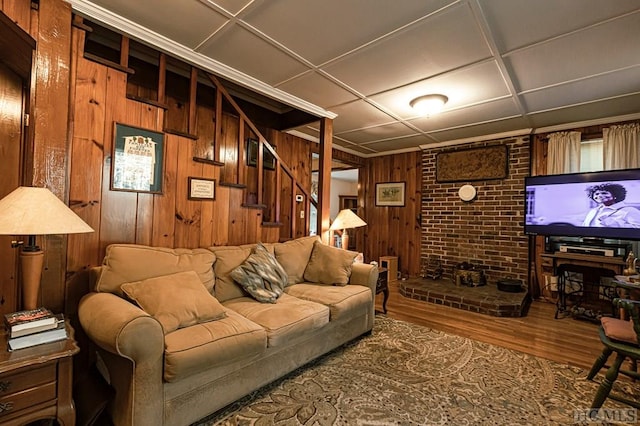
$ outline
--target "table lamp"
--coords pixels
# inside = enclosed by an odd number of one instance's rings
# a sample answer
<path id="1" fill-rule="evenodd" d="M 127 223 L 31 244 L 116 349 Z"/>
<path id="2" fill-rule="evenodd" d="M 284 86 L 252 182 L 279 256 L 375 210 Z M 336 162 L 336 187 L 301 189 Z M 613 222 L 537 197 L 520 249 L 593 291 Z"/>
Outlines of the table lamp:
<path id="1" fill-rule="evenodd" d="M 365 221 L 364 221 L 349 209 L 344 209 L 340 211 L 332 224 L 329 229 L 332 231 L 342 229 L 341 243 L 343 250 L 348 248 L 349 237 L 347 233 L 347 229 L 359 227 L 368 225 Z"/>
<path id="2" fill-rule="evenodd" d="M 83 233 L 93 232 L 93 229 L 89 226 L 47 188 L 27 187 L 19 187 L 0 201 L 0 235 L 28 236 L 26 244 L 22 241 L 12 242 L 13 247 L 22 246 L 20 253 L 20 262 L 22 270 L 22 290 L 23 309 L 36 309 L 44 258 L 44 252 L 36 243 L 36 235 Z"/>

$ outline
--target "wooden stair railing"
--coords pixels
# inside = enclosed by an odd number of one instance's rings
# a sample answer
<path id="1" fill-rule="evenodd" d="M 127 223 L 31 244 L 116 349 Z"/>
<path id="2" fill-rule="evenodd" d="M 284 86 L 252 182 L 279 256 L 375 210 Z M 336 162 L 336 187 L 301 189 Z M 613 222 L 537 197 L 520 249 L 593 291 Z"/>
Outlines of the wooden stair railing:
<path id="1" fill-rule="evenodd" d="M 263 221 L 262 226 L 281 226 L 281 190 L 284 172 L 291 181 L 291 223 L 290 236 L 296 235 L 296 194 L 303 193 L 305 200 L 305 218 L 308 219 L 312 204 L 317 209 L 317 203 L 306 188 L 299 183 L 291 170 L 239 106 L 219 80 L 213 75 L 206 73 L 215 86 L 215 116 L 214 143 L 219 146 L 222 136 L 222 119 L 223 101 L 227 101 L 239 116 L 239 128 L 236 157 L 237 163 L 234 182 L 220 182 L 219 185 L 246 190 L 248 186 L 241 166 L 246 160 L 243 145 L 246 138 L 245 125 L 257 136 L 258 140 L 256 183 L 257 191 L 255 202 L 245 202 L 242 206 L 248 208 L 264 209 L 268 207 L 264 202 L 264 148 L 275 158 L 275 195 L 273 220 L 268 222 Z M 190 66 L 188 106 L 186 129 L 177 129 L 165 127 L 163 131 L 196 140 L 197 102 L 198 68 Z M 158 73 L 157 99 L 150 99 L 127 93 L 127 98 L 159 107 L 167 112 L 168 108 L 166 101 L 167 69 L 167 54 L 159 52 L 157 69 Z M 86 51 L 83 53 L 85 58 L 122 71 L 131 76 L 136 71 L 129 67 L 130 41 L 129 37 L 122 35 L 120 39 L 120 57 L 117 63 Z M 194 161 L 217 166 L 226 165 L 220 159 L 219 149 L 214 149 L 212 158 L 193 157 Z M 308 236 L 310 225 L 306 219 L 304 234 Z M 74 21 L 75 25 L 83 25 L 83 20 L 79 18 Z M 85 31 L 92 31 L 91 27 L 83 26 Z"/>
<path id="2" fill-rule="evenodd" d="M 292 193 L 290 217 L 291 217 L 291 235 L 296 235 L 296 222 L 295 218 L 296 194 L 301 191 L 306 201 L 305 206 L 305 218 L 309 218 L 310 209 L 311 205 L 317 206 L 309 191 L 297 181 L 292 170 L 281 158 L 273 147 L 252 122 L 222 84 L 219 79 L 209 73 L 208 75 L 216 88 L 216 114 L 221 113 L 222 109 L 222 98 L 228 102 L 239 116 L 239 132 L 237 150 L 238 167 L 236 169 L 236 177 L 237 187 L 247 188 L 240 164 L 244 164 L 244 150 L 241 145 L 245 139 L 244 131 L 246 125 L 258 137 L 257 158 L 257 180 L 256 201 L 245 203 L 241 206 L 248 208 L 266 209 L 267 206 L 264 201 L 264 153 L 265 148 L 275 160 L 275 181 L 274 220 L 267 222 L 263 221 L 262 226 L 280 226 L 281 210 L 281 195 L 279 189 L 282 185 L 282 171 L 286 174 L 291 181 Z M 216 119 L 216 141 L 219 141 L 221 119 Z M 306 219 L 304 233 L 308 236 L 310 225 Z M 220 184 L 227 186 L 236 186 L 226 182 Z"/>

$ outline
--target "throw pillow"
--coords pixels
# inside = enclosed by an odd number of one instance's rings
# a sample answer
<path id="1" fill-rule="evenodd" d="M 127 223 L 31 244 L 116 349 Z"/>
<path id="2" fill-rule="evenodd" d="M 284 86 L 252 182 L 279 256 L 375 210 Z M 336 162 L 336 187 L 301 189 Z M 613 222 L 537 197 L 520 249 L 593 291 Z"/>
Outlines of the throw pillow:
<path id="1" fill-rule="evenodd" d="M 351 273 L 353 263 L 358 253 L 326 245 L 319 241 L 315 241 L 308 265 L 305 270 L 304 277 L 306 281 L 317 283 L 340 285 L 344 285 L 348 284 Z"/>
<path id="2" fill-rule="evenodd" d="M 179 272 L 190 271 L 195 271 L 209 292 L 213 292 L 214 282 L 214 276 L 212 266 L 216 258 L 212 252 L 203 248 L 192 249 L 155 247 L 131 244 L 111 244 L 107 248 L 99 279 L 95 285 L 95 291 L 102 292 L 110 292 L 123 296 L 121 285 L 128 282 L 140 281 L 150 278 L 168 275 Z"/>
<path id="3" fill-rule="evenodd" d="M 275 244 L 275 254 L 276 258 L 288 274 L 288 285 L 304 282 L 304 272 L 309 260 L 315 241 L 319 241 L 319 236 L 308 236 L 299 238 L 282 243 Z"/>
<path id="4" fill-rule="evenodd" d="M 146 312 L 158 320 L 161 324 L 165 334 L 169 333 L 178 329 L 199 323 L 225 318 L 226 314 L 223 306 L 208 292 L 195 271 L 186 271 L 168 275 L 151 278 L 141 281 L 122 284 L 121 289 L 128 297 L 134 301 Z"/>
<path id="5" fill-rule="evenodd" d="M 252 254 L 239 266 L 232 271 L 230 275 L 237 283 L 241 285 L 246 292 L 259 302 L 268 303 L 275 303 L 277 299 L 283 292 L 285 286 L 288 280 L 287 273 L 272 254 L 259 242 L 252 251 Z"/>

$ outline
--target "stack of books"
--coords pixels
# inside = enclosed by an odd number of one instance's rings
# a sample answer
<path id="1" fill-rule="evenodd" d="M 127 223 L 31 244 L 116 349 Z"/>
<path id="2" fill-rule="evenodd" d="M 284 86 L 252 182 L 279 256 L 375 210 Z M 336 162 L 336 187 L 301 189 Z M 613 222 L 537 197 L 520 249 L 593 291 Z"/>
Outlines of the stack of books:
<path id="1" fill-rule="evenodd" d="M 8 346 L 9 351 L 26 348 L 38 345 L 66 339 L 67 335 L 64 318 L 62 314 L 54 314 L 48 308 L 41 307 L 31 310 L 26 310 L 5 314 L 4 319 L 7 336 Z"/>

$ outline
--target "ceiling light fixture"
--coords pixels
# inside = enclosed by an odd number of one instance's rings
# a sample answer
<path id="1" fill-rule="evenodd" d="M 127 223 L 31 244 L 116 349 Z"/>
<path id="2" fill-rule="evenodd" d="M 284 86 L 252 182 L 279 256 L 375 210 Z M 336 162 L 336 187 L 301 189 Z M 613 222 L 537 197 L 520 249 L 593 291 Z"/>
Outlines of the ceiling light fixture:
<path id="1" fill-rule="evenodd" d="M 441 111 L 448 100 L 447 96 L 439 94 L 430 94 L 414 98 L 416 99 L 411 100 L 410 105 L 415 111 L 421 115 L 426 115 L 428 116 L 436 114 Z"/>

